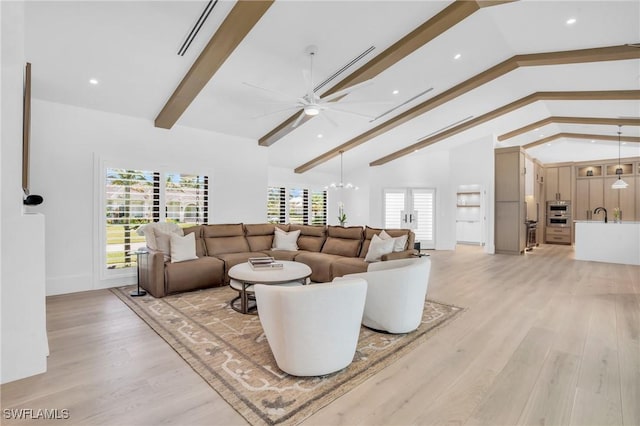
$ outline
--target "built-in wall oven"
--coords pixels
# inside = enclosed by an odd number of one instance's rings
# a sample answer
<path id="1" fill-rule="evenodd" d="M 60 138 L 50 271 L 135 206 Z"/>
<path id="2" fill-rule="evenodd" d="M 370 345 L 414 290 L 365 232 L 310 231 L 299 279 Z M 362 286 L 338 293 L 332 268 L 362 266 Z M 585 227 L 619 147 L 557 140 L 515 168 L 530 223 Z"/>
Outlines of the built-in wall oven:
<path id="1" fill-rule="evenodd" d="M 570 201 L 548 201 L 546 214 L 547 218 L 547 227 L 567 227 L 571 226 L 571 205 Z"/>

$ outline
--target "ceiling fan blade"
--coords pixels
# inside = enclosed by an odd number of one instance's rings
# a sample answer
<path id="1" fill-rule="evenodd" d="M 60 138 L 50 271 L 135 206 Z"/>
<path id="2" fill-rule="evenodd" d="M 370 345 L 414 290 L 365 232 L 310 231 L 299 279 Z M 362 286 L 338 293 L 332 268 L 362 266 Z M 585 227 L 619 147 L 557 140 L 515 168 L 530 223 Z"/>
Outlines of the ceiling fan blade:
<path id="1" fill-rule="evenodd" d="M 300 123 L 304 117 L 305 115 L 305 111 L 303 110 L 295 121 L 292 125 L 292 128 L 296 128 Z"/>
<path id="2" fill-rule="evenodd" d="M 346 95 L 355 90 L 357 90 L 370 85 L 373 84 L 373 80 L 370 79 L 365 81 L 344 89 L 322 98 L 322 100 L 326 102 L 330 102 L 336 99 Z"/>
<path id="3" fill-rule="evenodd" d="M 294 110 L 296 110 L 300 108 L 299 106 L 292 106 L 294 107 L 289 107 L 282 109 L 280 109 L 263 114 L 251 117 L 249 118 L 253 119 L 256 119 L 268 116 L 282 112 Z"/>
<path id="4" fill-rule="evenodd" d="M 275 90 L 262 87 L 247 82 L 243 82 L 243 84 L 252 88 L 260 90 L 277 96 L 281 98 L 286 98 L 287 101 L 294 102 L 299 102 L 300 100 L 301 99 L 293 95 Z"/>
<path id="5" fill-rule="evenodd" d="M 335 127 L 339 127 L 338 123 L 330 116 L 332 114 L 328 111 L 326 111 L 321 115 Z"/>
<path id="6" fill-rule="evenodd" d="M 346 110 L 332 106 L 329 108 L 327 108 L 331 111 L 334 111 L 344 113 L 355 115 L 360 117 L 369 119 L 373 119 L 374 117 L 370 115 L 367 115 L 351 111 Z"/>

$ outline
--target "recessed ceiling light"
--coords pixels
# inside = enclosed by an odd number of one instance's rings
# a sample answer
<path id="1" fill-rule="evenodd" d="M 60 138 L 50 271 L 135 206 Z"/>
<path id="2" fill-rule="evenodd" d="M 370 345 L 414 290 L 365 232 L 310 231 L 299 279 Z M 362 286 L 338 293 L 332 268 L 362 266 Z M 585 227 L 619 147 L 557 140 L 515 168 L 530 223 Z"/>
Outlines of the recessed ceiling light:
<path id="1" fill-rule="evenodd" d="M 551 146 L 551 143 L 548 143 L 545 145 L 550 146 Z"/>
<path id="2" fill-rule="evenodd" d="M 323 138 L 323 134 L 319 134 L 318 133 L 317 138 Z"/>
<path id="3" fill-rule="evenodd" d="M 591 143 L 595 143 L 595 140 L 591 140 Z"/>
<path id="4" fill-rule="evenodd" d="M 540 138 L 544 137 L 544 134 L 540 134 L 539 136 Z"/>
<path id="5" fill-rule="evenodd" d="M 89 80 L 89 83 L 93 85 L 97 85 L 98 84 L 98 80 L 94 78 L 93 78 Z"/>
<path id="6" fill-rule="evenodd" d="M 399 90 L 395 89 L 397 90 L 393 90 L 392 94 L 397 95 L 399 92 Z"/>
<path id="7" fill-rule="evenodd" d="M 623 145 L 624 145 L 628 144 L 625 142 L 620 143 Z"/>
<path id="8" fill-rule="evenodd" d="M 569 18 L 566 22 L 567 25 L 572 25 L 576 23 L 577 21 L 577 19 L 575 18 Z"/>
<path id="9" fill-rule="evenodd" d="M 457 60 L 461 58 L 461 54 L 459 53 L 457 53 L 454 57 L 455 60 Z"/>

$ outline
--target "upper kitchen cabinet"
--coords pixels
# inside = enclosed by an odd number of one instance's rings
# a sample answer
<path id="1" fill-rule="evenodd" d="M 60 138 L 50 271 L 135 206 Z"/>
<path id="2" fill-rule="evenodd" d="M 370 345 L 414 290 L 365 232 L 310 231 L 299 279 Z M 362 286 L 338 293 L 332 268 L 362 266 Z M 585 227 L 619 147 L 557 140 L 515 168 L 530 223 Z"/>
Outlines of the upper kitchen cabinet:
<path id="1" fill-rule="evenodd" d="M 546 201 L 561 200 L 571 201 L 571 186 L 572 180 L 571 171 L 572 167 L 568 165 L 567 166 L 551 167 L 547 167 L 545 171 L 546 179 L 545 178 L 546 196 Z"/>

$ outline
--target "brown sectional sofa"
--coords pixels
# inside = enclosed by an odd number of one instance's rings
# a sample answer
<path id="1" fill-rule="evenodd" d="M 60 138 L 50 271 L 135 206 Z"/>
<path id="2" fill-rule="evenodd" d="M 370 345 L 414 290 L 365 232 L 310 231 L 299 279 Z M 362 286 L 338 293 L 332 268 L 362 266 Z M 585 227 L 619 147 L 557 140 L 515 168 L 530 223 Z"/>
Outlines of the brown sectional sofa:
<path id="1" fill-rule="evenodd" d="M 266 224 L 243 224 L 200 225 L 183 229 L 185 234 L 194 233 L 196 240 L 196 253 L 198 259 L 175 263 L 165 260 L 162 252 L 149 250 L 149 255 L 140 257 L 140 285 L 156 298 L 170 294 L 229 284 L 228 270 L 233 266 L 247 261 L 250 257 L 271 256 L 278 260 L 286 260 L 306 263 L 312 270 L 311 280 L 317 282 L 326 282 L 343 275 L 367 271 L 368 262 L 364 260 L 373 236 L 380 233 L 382 229 L 355 227 Z M 272 250 L 275 226 L 287 232 L 301 230 L 297 241 L 298 251 Z M 409 230 L 403 229 L 384 230 L 392 237 L 408 235 L 404 251 L 394 252 L 383 256 L 382 260 L 412 257 L 415 234 Z"/>

